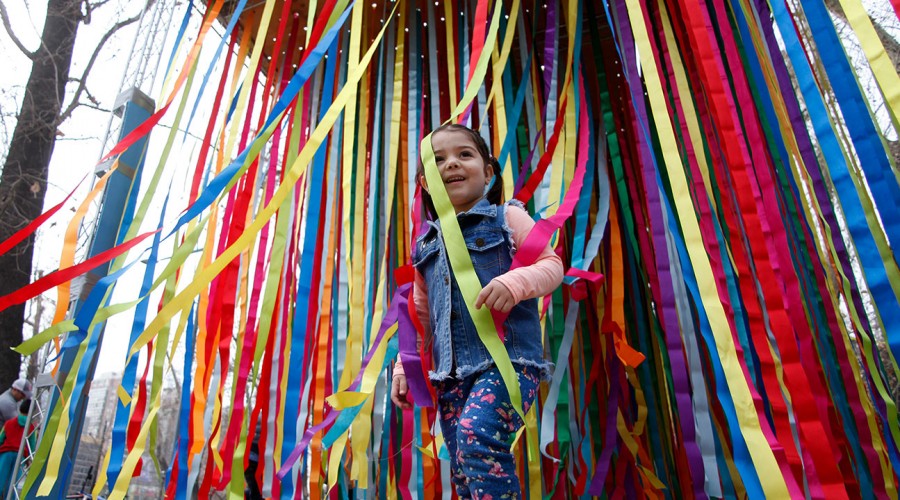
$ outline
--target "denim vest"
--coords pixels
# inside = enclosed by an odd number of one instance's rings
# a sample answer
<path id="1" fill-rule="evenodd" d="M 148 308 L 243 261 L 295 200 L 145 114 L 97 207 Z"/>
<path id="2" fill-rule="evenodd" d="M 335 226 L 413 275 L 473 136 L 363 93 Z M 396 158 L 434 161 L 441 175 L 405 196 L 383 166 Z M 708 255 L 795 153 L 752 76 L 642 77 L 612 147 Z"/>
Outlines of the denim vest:
<path id="1" fill-rule="evenodd" d="M 427 221 L 427 230 L 418 238 L 413 263 L 424 279 L 427 286 L 435 370 L 428 372 L 432 381 L 441 381 L 453 376 L 460 379 L 485 370 L 493 366 L 493 359 L 480 339 L 450 267 L 443 241 L 439 221 Z M 510 229 L 506 223 L 504 206 L 498 207 L 483 199 L 468 211 L 456 215 L 476 273 L 483 287 L 495 277 L 508 271 L 512 262 L 513 248 Z M 504 324 L 506 334 L 504 343 L 513 365 L 533 366 L 540 369 L 543 377 L 547 378 L 551 364 L 544 360 L 541 328 L 536 299 L 526 299 L 514 306 Z"/>

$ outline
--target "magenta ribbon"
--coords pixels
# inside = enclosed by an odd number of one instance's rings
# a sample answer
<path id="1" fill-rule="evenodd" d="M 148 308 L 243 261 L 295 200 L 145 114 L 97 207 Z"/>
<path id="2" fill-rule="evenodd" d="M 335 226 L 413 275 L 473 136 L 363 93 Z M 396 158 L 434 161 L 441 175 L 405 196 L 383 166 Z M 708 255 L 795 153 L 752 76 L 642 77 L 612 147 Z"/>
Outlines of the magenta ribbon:
<path id="1" fill-rule="evenodd" d="M 531 230 L 517 250 L 509 271 L 534 263 L 548 244 L 554 232 L 560 229 L 568 218 L 572 215 L 581 195 L 588 157 L 585 153 L 579 157 L 573 178 L 567 190 L 563 201 L 556 213 L 549 217 L 540 219 Z M 581 94 L 580 105 L 580 118 L 579 142 L 578 147 L 580 151 L 588 151 L 590 136 L 587 125 L 588 121 L 586 102 L 584 92 L 583 75 L 579 71 L 579 82 L 578 89 Z M 493 311 L 494 322 L 502 339 L 505 330 L 501 327 L 509 314 Z M 579 270 L 574 273 L 570 268 L 569 274 L 595 282 L 603 277 L 595 274 Z"/>

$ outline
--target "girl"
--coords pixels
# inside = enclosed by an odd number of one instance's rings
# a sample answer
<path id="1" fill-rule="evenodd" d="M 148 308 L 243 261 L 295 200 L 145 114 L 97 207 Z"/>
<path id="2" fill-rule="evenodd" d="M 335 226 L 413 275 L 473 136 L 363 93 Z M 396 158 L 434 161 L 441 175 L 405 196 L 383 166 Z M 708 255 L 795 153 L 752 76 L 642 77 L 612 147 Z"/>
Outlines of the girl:
<path id="1" fill-rule="evenodd" d="M 431 345 L 435 367 L 428 373 L 437 393 L 441 427 L 451 460 L 451 475 L 459 497 L 479 499 L 521 498 L 520 486 L 510 448 L 516 432 L 523 422 L 511 404 L 507 390 L 491 357 L 479 338 L 448 262 L 439 224 L 424 175 L 424 167 L 420 164 L 417 179 L 423 189 L 422 200 L 428 217 L 427 228 L 417 241 L 413 262 L 417 270 L 414 291 L 416 310 L 426 332 L 426 345 Z M 504 344 L 516 371 L 525 413 L 533 403 L 541 379 L 548 377 L 550 365 L 543 357 L 542 336 L 536 299 L 553 291 L 563 280 L 562 260 L 547 246 L 534 264 L 509 271 L 517 247 L 523 243 L 534 223 L 521 205 L 513 202 L 503 204 L 502 181 L 491 182 L 500 174 L 500 163 L 492 157 L 484 140 L 476 131 L 461 125 L 451 124 L 439 128 L 431 135 L 436 164 L 454 209 L 476 272 L 483 288 L 474 305 L 510 314 L 504 324 Z M 394 403 L 403 409 L 412 408 L 402 364 L 397 362 L 393 376 L 391 396 Z"/>

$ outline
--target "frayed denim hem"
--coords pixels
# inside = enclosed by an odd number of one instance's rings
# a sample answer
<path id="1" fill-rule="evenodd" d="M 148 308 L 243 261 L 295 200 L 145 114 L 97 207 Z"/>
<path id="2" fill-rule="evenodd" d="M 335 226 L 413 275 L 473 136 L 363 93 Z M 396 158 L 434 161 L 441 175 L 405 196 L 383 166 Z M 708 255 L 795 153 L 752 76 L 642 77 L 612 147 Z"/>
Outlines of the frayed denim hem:
<path id="1" fill-rule="evenodd" d="M 545 381 L 551 381 L 555 367 L 554 363 L 546 361 L 534 361 L 520 358 L 521 359 L 512 360 L 513 365 L 532 367 L 540 370 L 540 380 Z"/>
<path id="2" fill-rule="evenodd" d="M 494 366 L 494 360 L 488 359 L 477 365 L 471 365 L 461 366 L 457 367 L 455 377 L 461 380 L 473 374 L 482 372 L 487 370 Z"/>
<path id="3" fill-rule="evenodd" d="M 510 257 L 513 259 L 517 251 L 516 242 L 514 238 L 514 230 L 508 225 L 508 221 L 506 215 L 506 206 L 503 206 L 504 210 L 503 223 L 502 227 L 506 234 L 510 245 Z M 527 210 L 522 202 L 514 198 L 505 203 L 506 205 L 510 205 L 518 207 L 527 213 Z"/>
<path id="4" fill-rule="evenodd" d="M 453 377 L 449 372 L 445 371 L 439 373 L 432 370 L 428 372 L 429 380 L 434 383 L 438 383 L 443 382 Z"/>

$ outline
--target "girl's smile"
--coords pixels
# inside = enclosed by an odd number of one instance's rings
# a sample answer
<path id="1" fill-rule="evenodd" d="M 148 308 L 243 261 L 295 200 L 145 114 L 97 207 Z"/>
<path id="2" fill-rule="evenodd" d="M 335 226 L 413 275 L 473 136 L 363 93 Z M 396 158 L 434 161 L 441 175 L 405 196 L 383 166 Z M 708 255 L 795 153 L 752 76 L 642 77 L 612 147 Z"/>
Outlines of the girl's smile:
<path id="1" fill-rule="evenodd" d="M 435 155 L 435 160 L 451 202 L 457 214 L 471 209 L 483 196 L 493 177 L 492 169 L 486 158 L 480 154 L 477 146 L 467 133 L 454 130 L 442 130 L 432 136 L 432 144 Z M 422 176 L 423 187 L 428 188 Z"/>

